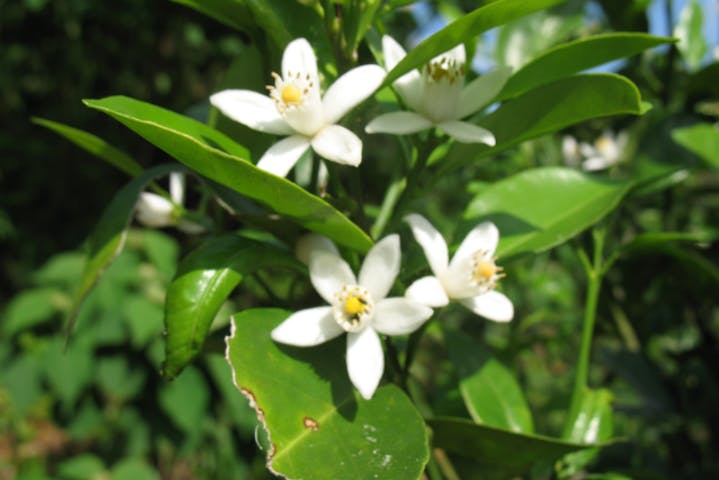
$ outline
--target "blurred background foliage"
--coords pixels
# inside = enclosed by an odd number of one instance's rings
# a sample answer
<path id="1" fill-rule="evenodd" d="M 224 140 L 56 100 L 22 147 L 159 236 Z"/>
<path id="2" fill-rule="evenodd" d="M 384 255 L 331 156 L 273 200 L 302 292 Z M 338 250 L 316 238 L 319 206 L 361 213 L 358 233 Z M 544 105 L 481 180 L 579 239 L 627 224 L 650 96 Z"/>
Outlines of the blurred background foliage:
<path id="1" fill-rule="evenodd" d="M 61 322 L 81 273 L 83 257 L 78 249 L 109 200 L 127 179 L 66 141 L 29 122 L 36 115 L 88 130 L 131 153 L 144 167 L 160 162 L 159 153 L 132 133 L 82 107 L 81 99 L 123 94 L 201 117 L 232 62 L 256 42 L 268 42 L 255 31 L 238 32 L 172 2 L 63 0 L 0 0 L 0 211 L 0 365 L 0 478 L 126 479 L 265 478 L 263 439 L 257 437 L 254 414 L 233 386 L 228 366 L 221 355 L 228 314 L 246 305 L 242 293 L 218 317 L 210 352 L 171 383 L 161 380 L 163 295 L 179 259 L 191 245 L 174 231 L 131 230 L 128 246 L 83 307 L 71 347 L 64 354 Z M 480 41 L 474 66 L 480 71 L 495 63 L 520 65 L 544 49 L 571 39 L 610 30 L 672 32 L 681 24 L 684 41 L 605 68 L 631 77 L 654 108 L 639 120 L 620 117 L 588 122 L 565 132 L 590 142 L 607 129 L 632 133 L 625 162 L 610 173 L 643 179 L 642 187 L 609 220 L 609 252 L 623 250 L 602 286 L 591 382 L 611 390 L 614 401 L 614 435 L 626 440 L 603 451 L 594 468 L 638 479 L 719 479 L 719 375 L 718 253 L 715 242 L 695 245 L 647 241 L 626 246 L 639 235 L 655 232 L 698 232 L 714 239 L 719 221 L 718 167 L 674 143 L 671 132 L 679 126 L 716 122 L 719 98 L 719 65 L 714 53 L 719 34 L 711 24 L 717 3 L 605 0 L 598 2 L 573 1 L 503 27 Z M 587 234 L 547 253 L 511 262 L 503 289 L 515 303 L 517 314 L 509 333 L 488 321 L 463 325 L 467 335 L 485 339 L 495 355 L 519 374 L 540 432 L 559 435 L 564 418 L 578 345 L 584 293 L 582 269 L 573 249 L 591 244 Z M 486 183 L 529 167 L 564 164 L 560 136 L 547 136 L 462 169 L 468 186 L 464 194 L 438 180 L 421 209 L 439 220 L 443 211 L 460 211 Z M 446 0 L 382 15 L 394 36 L 414 43 L 479 2 Z M 420 357 L 414 372 L 435 413 L 466 415 L 449 362 Z M 438 329 L 425 336 L 426 349 L 447 358 Z M 261 300 L 266 297 L 261 286 L 250 279 L 242 287 Z M 390 157 L 397 146 L 379 137 L 382 154 Z M 454 219 L 446 218 L 440 230 L 452 232 Z M 565 478 L 590 478 L 556 469 Z M 422 254 L 409 247 L 408 262 Z"/>

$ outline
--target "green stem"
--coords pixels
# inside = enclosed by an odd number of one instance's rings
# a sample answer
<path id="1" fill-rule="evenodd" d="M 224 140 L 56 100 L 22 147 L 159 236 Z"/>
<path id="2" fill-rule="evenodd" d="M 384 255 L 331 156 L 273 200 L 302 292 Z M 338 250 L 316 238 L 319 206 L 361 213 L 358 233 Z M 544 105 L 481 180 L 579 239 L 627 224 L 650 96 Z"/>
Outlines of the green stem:
<path id="1" fill-rule="evenodd" d="M 407 184 L 406 178 L 398 178 L 391 183 L 386 193 L 379 213 L 370 231 L 372 238 L 377 239 L 381 236 L 389 221 L 393 214 L 396 205 Z"/>
<path id="2" fill-rule="evenodd" d="M 594 250 L 593 261 L 590 266 L 586 260 L 586 255 L 580 254 L 580 258 L 584 258 L 587 277 L 587 288 L 585 308 L 581 341 L 574 385 L 572 393 L 569 411 L 564 430 L 564 437 L 568 435 L 572 428 L 571 422 L 575 418 L 581 403 L 584 393 L 588 386 L 589 368 L 592 342 L 598 301 L 603 273 L 602 256 L 606 231 L 602 228 L 593 230 Z"/>

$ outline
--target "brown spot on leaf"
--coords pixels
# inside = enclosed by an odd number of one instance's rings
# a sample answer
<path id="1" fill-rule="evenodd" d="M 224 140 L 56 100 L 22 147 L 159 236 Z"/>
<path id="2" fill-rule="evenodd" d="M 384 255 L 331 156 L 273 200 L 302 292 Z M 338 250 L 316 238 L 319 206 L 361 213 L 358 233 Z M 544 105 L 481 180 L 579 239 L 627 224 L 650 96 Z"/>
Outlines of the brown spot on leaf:
<path id="1" fill-rule="evenodd" d="M 313 431 L 318 431 L 319 427 L 319 423 L 314 419 L 310 417 L 304 417 L 303 422 L 304 427 L 307 428 L 311 429 Z"/>

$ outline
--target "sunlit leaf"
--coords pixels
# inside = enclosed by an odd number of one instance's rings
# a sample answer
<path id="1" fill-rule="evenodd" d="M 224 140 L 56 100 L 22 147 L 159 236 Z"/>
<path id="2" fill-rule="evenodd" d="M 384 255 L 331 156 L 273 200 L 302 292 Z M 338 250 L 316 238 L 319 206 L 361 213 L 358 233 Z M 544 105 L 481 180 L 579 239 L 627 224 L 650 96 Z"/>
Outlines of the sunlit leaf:
<path id="1" fill-rule="evenodd" d="M 338 243 L 363 252 L 369 249 L 372 243 L 370 238 L 356 225 L 322 199 L 311 194 L 289 181 L 259 169 L 247 160 L 247 150 L 220 132 L 192 119 L 144 102 L 121 96 L 116 96 L 98 100 L 85 100 L 86 105 L 108 114 L 179 161 L 200 173 L 249 197 L 264 203 L 277 212 L 292 218 L 307 228 L 330 237 Z"/>
<path id="2" fill-rule="evenodd" d="M 528 252 L 537 253 L 564 242 L 595 223 L 615 208 L 632 185 L 630 181 L 609 179 L 605 177 L 583 173 L 572 169 L 559 167 L 547 167 L 527 170 L 498 182 L 485 189 L 471 201 L 464 214 L 465 219 L 473 219 L 472 225 L 479 219 L 492 219 L 498 227 L 501 235 L 497 255 L 510 256 Z"/>
<path id="3" fill-rule="evenodd" d="M 512 431 L 531 433 L 534 431 L 532 416 L 519 384 L 510 370 L 496 359 L 480 345 L 461 334 L 447 330 L 444 334 L 450 358 L 460 377 L 460 391 L 470 414 L 476 422 Z"/>
<path id="4" fill-rule="evenodd" d="M 346 346 L 344 336 L 317 347 L 298 348 L 275 344 L 270 337 L 270 331 L 288 316 L 289 312 L 273 309 L 246 310 L 233 318 L 233 333 L 227 340 L 227 353 L 237 387 L 250 401 L 269 434 L 271 448 L 268 454 L 268 467 L 274 472 L 290 478 L 333 478 L 346 480 L 375 478 L 398 479 L 419 479 L 429 454 L 424 422 L 411 402 L 400 389 L 392 385 L 381 386 L 370 400 L 363 400 L 349 381 L 344 359 Z"/>
<path id="5" fill-rule="evenodd" d="M 559 45 L 543 53 L 518 70 L 508 81 L 497 99 L 503 99 L 510 98 L 539 86 L 602 64 L 614 60 L 631 56 L 653 47 L 675 41 L 671 38 L 654 36 L 641 33 L 609 33 L 581 39 Z"/>
<path id="6" fill-rule="evenodd" d="M 200 352 L 213 320 L 225 300 L 245 276 L 267 266 L 298 268 L 299 263 L 288 253 L 236 235 L 229 234 L 208 240 L 182 260 L 175 277 L 168 289 L 165 310 L 166 348 L 166 358 L 162 370 L 164 377 L 173 378 Z"/>
<path id="7" fill-rule="evenodd" d="M 719 168 L 719 128 L 709 124 L 697 124 L 689 127 L 679 128 L 672 131 L 672 138 L 676 142 L 697 155 L 701 158 L 709 165 L 715 168 Z"/>
<path id="8" fill-rule="evenodd" d="M 565 424 L 565 431 L 563 436 L 567 441 L 586 444 L 594 444 L 608 441 L 612 435 L 614 427 L 613 422 L 613 414 L 611 405 L 613 398 L 612 393 L 605 389 L 594 390 L 590 389 L 585 389 L 575 411 L 570 413 Z M 593 448 L 569 454 L 564 457 L 562 471 L 569 475 L 574 475 L 592 461 L 599 454 L 599 449 Z"/>

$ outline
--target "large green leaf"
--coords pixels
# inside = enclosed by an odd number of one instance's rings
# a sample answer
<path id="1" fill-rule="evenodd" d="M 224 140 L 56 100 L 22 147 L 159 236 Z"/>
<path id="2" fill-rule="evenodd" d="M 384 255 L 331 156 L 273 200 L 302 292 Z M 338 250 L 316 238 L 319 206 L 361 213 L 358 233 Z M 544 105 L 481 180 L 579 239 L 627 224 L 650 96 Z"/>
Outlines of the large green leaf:
<path id="1" fill-rule="evenodd" d="M 56 122 L 45 119 L 35 117 L 32 121 L 53 131 L 85 150 L 101 159 L 106 161 L 117 168 L 134 177 L 141 174 L 143 169 L 134 159 L 124 152 L 114 147 L 98 137 L 85 131 Z"/>
<path id="2" fill-rule="evenodd" d="M 658 37 L 641 33 L 610 33 L 577 40 L 560 45 L 545 52 L 524 66 L 511 77 L 497 99 L 510 98 L 539 86 L 602 64 L 613 60 L 631 56 L 658 45 L 675 41 L 675 39 L 664 37 Z"/>
<path id="3" fill-rule="evenodd" d="M 87 241 L 87 260 L 84 268 L 81 282 L 75 294 L 66 322 L 66 335 L 71 333 L 79 308 L 102 274 L 112 262 L 122 251 L 125 244 L 127 229 L 135 204 L 140 193 L 154 178 L 165 175 L 181 167 L 171 164 L 167 164 L 152 168 L 136 178 L 119 191 L 104 211 L 100 220 Z"/>
<path id="4" fill-rule="evenodd" d="M 448 50 L 461 43 L 470 42 L 478 35 L 487 30 L 528 14 L 563 2 L 565 0 L 497 0 L 470 13 L 461 17 L 425 40 L 407 54 L 388 74 L 383 85 L 388 85 L 406 73 L 426 63 L 434 57 Z"/>
<path id="5" fill-rule="evenodd" d="M 168 289 L 165 308 L 166 348 L 166 359 L 162 370 L 164 377 L 173 378 L 200 352 L 213 320 L 224 302 L 232 291 L 245 276 L 267 266 L 281 266 L 301 269 L 299 262 L 285 252 L 236 235 L 230 234 L 208 240 L 186 257 L 181 263 L 174 279 Z"/>
<path id="6" fill-rule="evenodd" d="M 576 411 L 570 413 L 565 424 L 564 438 L 569 441 L 586 444 L 594 444 L 607 441 L 611 438 L 613 431 L 613 414 L 611 404 L 613 396 L 609 390 L 603 389 L 595 390 L 586 388 L 583 392 Z M 563 471 L 569 476 L 576 474 L 594 459 L 600 451 L 595 447 L 566 455 L 563 461 Z"/>
<path id="7" fill-rule="evenodd" d="M 429 456 L 425 425 L 420 415 L 402 391 L 394 385 L 381 386 L 370 400 L 363 400 L 350 384 L 345 365 L 345 337 L 339 338 L 319 346 L 305 348 L 291 347 L 275 344 L 270 337 L 270 331 L 288 316 L 289 312 L 273 309 L 246 310 L 233 318 L 232 336 L 227 339 L 227 355 L 234 372 L 235 384 L 249 400 L 269 434 L 271 446 L 268 456 L 268 466 L 272 471 L 290 478 L 361 480 L 373 478 L 394 479 L 418 479 Z"/>
<path id="8" fill-rule="evenodd" d="M 645 111 L 637 87 L 624 77 L 611 74 L 593 74 L 569 77 L 533 89 L 505 103 L 495 111 L 479 121 L 479 125 L 490 130 L 496 137 L 496 147 L 490 147 L 479 144 L 454 144 L 444 161 L 443 170 L 448 170 L 488 154 L 493 154 L 506 149 L 522 141 L 559 130 L 566 127 L 589 119 L 613 115 L 628 114 L 640 115 Z"/>
<path id="9" fill-rule="evenodd" d="M 528 252 L 537 253 L 562 243 L 598 221 L 616 207 L 631 186 L 632 182 L 621 180 L 611 180 L 605 177 L 587 174 L 572 169 L 559 167 L 547 167 L 527 170 L 496 183 L 484 190 L 471 201 L 464 214 L 465 219 L 489 218 L 497 224 L 501 234 L 498 256 L 510 256 Z"/>
<path id="10" fill-rule="evenodd" d="M 697 124 L 689 127 L 679 128 L 672 131 L 672 137 L 674 141 L 697 155 L 701 158 L 709 165 L 715 168 L 719 168 L 719 128 L 707 123 L 703 124 Z"/>
<path id="11" fill-rule="evenodd" d="M 445 417 L 429 420 L 428 423 L 433 432 L 433 445 L 446 451 L 472 460 L 482 466 L 482 478 L 512 478 L 518 475 L 527 474 L 533 466 L 542 463 L 552 462 L 564 455 L 590 447 L 599 447 L 603 445 L 587 445 L 568 442 L 544 436 L 507 431 L 484 425 L 476 424 L 466 419 Z"/>
<path id="12" fill-rule="evenodd" d="M 703 8 L 697 0 L 690 0 L 683 8 L 680 14 L 679 20 L 674 30 L 674 35 L 680 39 L 677 45 L 678 49 L 691 71 L 698 69 L 703 58 L 707 50 L 707 44 L 704 37 L 703 28 Z"/>
<path id="13" fill-rule="evenodd" d="M 290 181 L 259 169 L 247 160 L 247 153 L 245 148 L 237 144 L 220 132 L 192 119 L 144 102 L 121 96 L 115 96 L 97 100 L 85 100 L 86 105 L 108 114 L 179 161 L 200 173 L 249 197 L 264 203 L 279 213 L 292 218 L 309 229 L 325 235 L 343 245 L 364 252 L 370 248 L 372 241 L 360 228 L 323 200 L 309 193 Z"/>
<path id="14" fill-rule="evenodd" d="M 510 370 L 492 356 L 488 351 L 464 335 L 447 330 L 444 334 L 450 358 L 460 377 L 460 391 L 470 414 L 476 422 L 512 431 L 532 433 L 534 429 L 531 413 L 520 386 Z"/>

